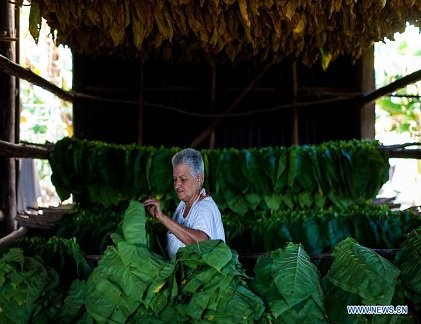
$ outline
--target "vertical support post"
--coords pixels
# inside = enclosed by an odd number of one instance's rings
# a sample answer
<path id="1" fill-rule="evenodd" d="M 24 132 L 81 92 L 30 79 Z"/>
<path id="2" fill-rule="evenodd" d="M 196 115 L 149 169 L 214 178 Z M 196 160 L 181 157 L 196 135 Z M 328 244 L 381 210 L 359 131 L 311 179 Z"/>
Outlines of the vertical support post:
<path id="1" fill-rule="evenodd" d="M 8 235 L 16 229 L 16 223 L 14 220 L 16 213 L 16 164 L 14 158 L 0 157 L 0 209 L 4 215 L 4 219 L 0 224 L 0 236 Z M 0 139 L 12 143 L 16 142 L 15 134 L 16 106 L 16 84 L 15 77 L 0 71 Z M 1 35 L 10 39 L 16 38 L 14 11 L 16 7 L 9 1 L 0 1 L 0 31 Z M 15 41 L 2 41 L 0 36 L 0 53 L 12 61 L 16 61 L 15 45 Z"/>
<path id="2" fill-rule="evenodd" d="M 140 63 L 140 67 L 139 74 L 140 72 L 139 89 L 139 100 L 137 118 L 137 144 L 142 146 L 143 142 L 143 115 L 144 85 L 144 66 L 143 62 Z"/>
<path id="3" fill-rule="evenodd" d="M 211 67 L 211 92 L 210 109 L 211 113 L 214 113 L 216 109 L 216 65 L 214 62 Z M 209 139 L 209 148 L 214 150 L 215 146 L 215 129 L 213 129 L 210 134 Z"/>
<path id="4" fill-rule="evenodd" d="M 365 93 L 373 91 L 375 88 L 374 53 L 374 45 L 373 47 L 365 51 L 362 56 L 358 62 L 356 70 L 357 72 L 357 90 Z M 356 108 L 360 110 L 360 123 L 357 127 L 361 139 L 375 139 L 375 102 L 371 102 Z"/>
<path id="5" fill-rule="evenodd" d="M 299 145 L 299 130 L 298 113 L 298 109 L 296 105 L 298 96 L 298 85 L 296 67 L 296 62 L 292 62 L 291 65 L 291 84 L 292 86 L 291 101 L 294 106 L 293 105 L 292 116 L 292 128 L 291 141 L 291 145 Z"/>
<path id="6" fill-rule="evenodd" d="M 229 106 L 225 110 L 221 112 L 221 116 L 214 119 L 204 131 L 203 131 L 190 143 L 189 147 L 193 148 L 197 148 L 209 135 L 220 123 L 224 119 L 223 115 L 226 115 L 232 112 L 246 95 L 248 94 L 272 66 L 274 64 L 269 60 L 261 69 L 257 74 L 254 79 L 250 80 L 248 84 L 242 89 L 238 95 Z"/>

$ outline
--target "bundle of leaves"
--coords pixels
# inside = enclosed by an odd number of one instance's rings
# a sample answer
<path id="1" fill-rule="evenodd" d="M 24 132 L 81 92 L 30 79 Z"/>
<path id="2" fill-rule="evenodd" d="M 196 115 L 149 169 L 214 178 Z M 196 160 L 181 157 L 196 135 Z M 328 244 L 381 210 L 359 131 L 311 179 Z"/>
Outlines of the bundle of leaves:
<path id="1" fill-rule="evenodd" d="M 261 317 L 265 307 L 263 301 L 247 288 L 247 277 L 238 259 L 238 254 L 221 241 L 211 240 L 187 246 L 181 250 L 169 261 L 164 257 L 149 250 L 146 235 L 144 206 L 133 200 L 127 210 L 122 225 L 122 235 L 115 233 L 111 236 L 115 245 L 109 247 L 86 283 L 86 308 L 90 316 L 98 323 L 113 322 L 138 322 L 142 321 L 157 322 L 200 322 L 205 319 L 223 323 L 237 323 L 252 322 Z"/>
<path id="2" fill-rule="evenodd" d="M 309 208 L 327 208 L 333 206 L 344 208 L 367 200 L 372 201 L 381 187 L 388 179 L 389 162 L 387 151 L 379 150 L 380 142 L 371 140 L 352 140 L 348 141 L 332 141 L 315 145 L 237 149 L 232 148 L 205 150 L 201 151 L 205 166 L 205 185 L 212 195 L 222 212 L 231 212 L 243 216 L 256 210 L 286 210 Z M 72 194 L 74 199 L 82 206 L 89 208 L 93 205 L 100 205 L 107 208 L 151 193 L 159 198 L 164 211 L 174 210 L 178 200 L 173 187 L 171 157 L 182 148 L 110 144 L 98 141 L 80 140 L 66 137 L 58 141 L 50 151 L 49 162 L 53 171 L 51 179 L 61 199 L 66 200 Z"/>
<path id="3" fill-rule="evenodd" d="M 323 278 L 322 282 L 326 295 L 326 312 L 330 318 L 336 322 L 345 323 L 353 323 L 355 319 L 347 313 L 346 305 L 403 305 L 405 304 L 399 289 L 398 279 L 400 272 L 398 267 L 370 249 L 360 245 L 353 238 L 347 238 L 336 246 L 332 254 L 335 259 L 327 275 Z M 391 315 L 373 315 L 381 318 L 375 320 L 381 320 L 390 319 Z M 366 315 L 366 320 L 373 321 L 372 315 Z"/>
<path id="4" fill-rule="evenodd" d="M 401 271 L 400 279 L 403 286 L 405 302 L 418 314 L 421 314 L 421 227 L 413 230 L 405 235 L 405 240 L 401 250 L 396 256 L 395 263 Z"/>
<path id="5" fill-rule="evenodd" d="M 66 310 L 65 299 L 69 290 L 75 279 L 85 279 L 90 275 L 92 268 L 87 262 L 75 241 L 56 238 L 45 239 L 36 237 L 29 239 L 23 239 L 9 247 L 0 251 L 0 323 L 7 323 L 44 323 L 51 319 L 63 320 L 68 319 L 72 321 L 76 314 Z"/>
<path id="6" fill-rule="evenodd" d="M 144 205 L 133 200 L 127 209 L 118 230 L 111 235 L 112 242 L 92 272 L 83 260 L 75 241 L 62 241 L 56 238 L 38 247 L 28 241 L 22 241 L 21 247 L 14 246 L 0 252 L 0 322 L 25 323 L 43 323 L 56 321 L 62 323 L 193 323 L 204 322 L 227 323 L 250 323 L 323 322 L 356 323 L 360 321 L 383 323 L 397 322 L 414 323 L 419 322 L 421 263 L 421 227 L 408 233 L 395 260 L 389 261 L 351 238 L 347 238 L 337 244 L 332 254 L 333 261 L 326 275 L 321 278 L 319 270 L 311 261 L 302 245 L 288 242 L 283 249 L 273 250 L 268 257 L 257 258 L 253 277 L 248 276 L 238 258 L 238 254 L 220 240 L 209 240 L 181 248 L 171 260 L 151 250 Z M 347 313 L 347 305 L 370 305 L 387 306 L 408 305 L 408 315 L 393 314 L 381 315 L 352 315 Z M 74 267 L 78 270 L 73 272 L 73 278 L 61 278 L 70 275 L 59 270 L 67 266 Z M 72 253 L 76 254 L 70 262 L 57 260 Z"/>
<path id="7" fill-rule="evenodd" d="M 258 295 L 262 297 L 267 307 L 267 312 L 266 317 L 270 319 L 270 322 L 282 323 L 319 322 L 328 322 L 325 312 L 324 297 L 320 284 L 320 275 L 318 269 L 312 262 L 302 246 L 298 244 L 288 243 L 284 249 L 279 249 L 271 252 L 267 258 L 259 258 L 254 269 L 255 277 L 250 283 L 250 288 Z"/>
<path id="8" fill-rule="evenodd" d="M 105 208 L 96 206 L 92 206 L 88 209 L 80 208 L 80 205 L 74 205 L 70 210 L 63 214 L 56 226 L 55 236 L 67 239 L 76 238 L 81 249 L 88 255 L 98 255 L 103 254 L 108 245 L 112 243 L 109 235 L 116 231 L 123 218 L 125 210 L 129 203 L 122 203 L 121 205 L 112 207 Z"/>
<path id="9" fill-rule="evenodd" d="M 227 241 L 228 245 L 239 253 L 258 253 L 272 251 L 282 247 L 289 242 L 302 245 L 307 253 L 314 254 L 325 252 L 331 252 L 336 245 L 348 237 L 356 239 L 362 246 L 379 249 L 398 249 L 404 241 L 404 235 L 421 226 L 421 217 L 412 210 L 392 210 L 386 205 L 377 205 L 366 202 L 345 208 L 312 209 L 275 211 L 256 211 L 248 214 L 243 217 L 235 214 L 224 214 L 223 218 Z"/>

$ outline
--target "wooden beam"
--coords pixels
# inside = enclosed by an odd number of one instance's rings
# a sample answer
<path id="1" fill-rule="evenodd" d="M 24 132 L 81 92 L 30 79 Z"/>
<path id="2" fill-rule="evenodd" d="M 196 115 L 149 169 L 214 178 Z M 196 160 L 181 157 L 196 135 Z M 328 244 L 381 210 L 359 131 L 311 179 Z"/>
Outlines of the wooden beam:
<path id="1" fill-rule="evenodd" d="M 49 149 L 45 147 L 28 144 L 21 143 L 19 144 L 15 144 L 0 140 L 0 156 L 4 156 L 14 158 L 23 158 L 44 159 L 48 159 Z"/>
<path id="2" fill-rule="evenodd" d="M 0 248 L 6 247 L 6 246 L 15 241 L 22 238 L 26 237 L 29 231 L 29 229 L 25 227 L 21 227 L 15 231 L 4 237 L 0 238 Z"/>
<path id="3" fill-rule="evenodd" d="M 220 117 L 215 118 L 211 124 L 201 133 L 197 137 L 188 147 L 194 148 L 198 148 L 196 147 L 201 144 L 212 132 L 219 124 L 223 120 L 224 116 L 222 115 L 226 115 L 233 111 L 237 106 L 240 101 L 247 95 L 260 80 L 265 74 L 273 64 L 270 60 L 259 72 L 254 79 L 249 82 L 245 87 L 233 101 L 229 107 L 223 111 Z"/>
<path id="4" fill-rule="evenodd" d="M 382 97 L 390 94 L 408 85 L 416 82 L 421 80 L 421 70 L 418 70 L 387 85 L 383 87 L 377 89 L 362 96 L 359 100 L 361 105 L 365 105 L 374 101 Z"/>
<path id="5" fill-rule="evenodd" d="M 421 159 L 421 149 L 413 148 L 407 148 L 410 147 L 421 147 L 421 142 L 411 142 L 413 143 L 395 144 L 397 145 L 380 146 L 376 149 L 382 151 L 387 151 L 390 158 L 404 158 Z"/>
<path id="6" fill-rule="evenodd" d="M 410 149 L 408 150 L 398 150 L 400 151 L 393 150 L 389 151 L 389 157 L 392 158 L 404 158 L 417 159 L 421 159 L 421 150 L 417 149 L 419 150 L 413 149 L 415 150 Z"/>
<path id="7" fill-rule="evenodd" d="M 73 94 L 62 89 L 51 83 L 45 79 L 32 72 L 31 70 L 24 68 L 19 65 L 14 63 L 6 57 L 0 54 L 0 70 L 8 74 L 18 78 L 23 79 L 52 93 L 58 97 L 64 100 L 69 102 L 73 102 L 74 98 Z"/>

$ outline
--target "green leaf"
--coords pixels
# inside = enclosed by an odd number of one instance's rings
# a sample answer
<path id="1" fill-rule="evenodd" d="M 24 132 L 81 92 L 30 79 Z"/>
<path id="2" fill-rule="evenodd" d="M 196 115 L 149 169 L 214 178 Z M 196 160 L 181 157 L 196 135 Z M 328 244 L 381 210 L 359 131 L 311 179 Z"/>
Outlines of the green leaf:
<path id="1" fill-rule="evenodd" d="M 306 305 L 306 322 L 316 322 L 324 320 L 324 299 L 320 284 L 319 274 L 317 269 L 308 256 L 301 245 L 288 243 L 284 250 L 280 249 L 272 251 L 267 259 L 263 258 L 258 258 L 254 269 L 255 277 L 249 284 L 251 290 L 255 292 L 262 297 L 266 304 L 271 315 L 279 322 L 297 322 L 300 317 L 300 311 Z"/>
<path id="2" fill-rule="evenodd" d="M 43 264 L 42 260 L 37 257 L 25 257 L 21 248 L 11 248 L 0 260 L 0 304 L 1 306 L 0 319 L 2 323 L 30 323 L 39 304 L 44 302 L 44 294 L 48 296 L 52 291 L 58 288 L 59 281 L 57 273 L 54 269 Z"/>
<path id="3" fill-rule="evenodd" d="M 147 168 L 147 162 L 149 159 L 150 151 L 145 148 L 140 148 L 135 159 L 134 166 L 133 164 L 134 169 L 135 189 L 137 194 L 145 195 L 150 193 L 151 188 L 150 187 L 147 179 L 147 175 L 149 171 Z"/>
<path id="4" fill-rule="evenodd" d="M 301 208 L 309 208 L 313 206 L 313 197 L 311 191 L 305 190 L 304 190 L 301 192 L 296 196 L 299 204 Z"/>
<path id="5" fill-rule="evenodd" d="M 114 248 L 108 248 L 105 252 L 102 258 L 87 281 L 86 286 L 86 290 L 85 303 L 87 311 L 92 318 L 97 322 L 102 323 L 110 322 L 110 319 L 114 317 L 115 312 L 123 314 L 120 307 L 127 308 L 127 299 L 124 294 L 123 289 L 123 285 L 129 285 L 132 283 L 129 279 L 129 268 L 125 267 Z M 125 322 L 124 315 L 120 321 Z M 132 307 L 134 311 L 136 306 L 133 303 Z"/>
<path id="6" fill-rule="evenodd" d="M 57 320 L 61 323 L 69 323 L 76 322 L 78 318 L 82 314 L 86 312 L 85 305 L 85 290 L 86 282 L 75 279 L 72 283 L 69 289 L 68 294 L 65 299 L 62 308 L 61 306 L 60 312 L 57 317 Z"/>
<path id="7" fill-rule="evenodd" d="M 254 267 L 253 271 L 255 275 L 253 279 L 249 283 L 250 289 L 258 295 L 261 296 L 265 303 L 270 305 L 270 303 L 279 300 L 283 300 L 283 298 L 276 286 L 276 285 L 272 277 L 272 267 L 274 260 L 274 256 L 283 250 L 279 248 L 270 252 L 269 258 L 260 257 L 258 258 Z"/>
<path id="8" fill-rule="evenodd" d="M 334 323 L 355 324 L 359 322 L 364 320 L 368 323 L 367 315 L 359 315 L 357 319 L 355 315 L 348 314 L 346 307 L 348 305 L 362 305 L 362 298 L 358 295 L 348 292 L 336 286 L 329 281 L 325 277 L 322 281 L 326 297 L 326 314 L 330 320 Z"/>
<path id="9" fill-rule="evenodd" d="M 315 192 L 313 195 L 312 199 L 317 210 L 318 209 L 324 209 L 324 208 L 326 204 L 327 199 L 327 195 L 324 194 L 320 192 Z"/>
<path id="10" fill-rule="evenodd" d="M 122 146 L 112 145 L 114 146 L 108 145 L 98 152 L 98 165 L 105 184 L 111 185 L 115 187 L 116 191 L 121 192 L 124 184 L 125 176 L 126 178 L 125 171 L 126 153 Z"/>
<path id="11" fill-rule="evenodd" d="M 279 194 L 273 193 L 274 194 L 266 195 L 264 196 L 264 200 L 267 205 L 269 209 L 274 211 L 279 210 L 282 202 L 282 198 Z"/>
<path id="12" fill-rule="evenodd" d="M 244 158 L 247 166 L 248 176 L 249 180 L 254 188 L 255 192 L 260 193 L 264 195 L 268 195 L 273 192 L 273 188 L 271 185 L 273 180 L 268 178 L 265 173 L 265 169 L 273 168 L 273 165 L 266 165 L 262 155 L 261 151 L 254 149 L 250 149 L 246 150 L 243 150 Z"/>
<path id="13" fill-rule="evenodd" d="M 87 158 L 85 150 L 87 150 L 86 142 L 82 141 L 76 141 L 78 142 L 74 143 L 73 150 L 73 166 L 75 173 L 82 177 L 82 180 L 85 174 L 87 174 Z"/>
<path id="14" fill-rule="evenodd" d="M 332 253 L 333 257 L 335 258 L 326 279 L 336 286 L 350 293 L 360 296 L 363 304 L 370 305 L 389 305 L 392 299 L 397 281 L 400 272 L 397 267 L 370 249 L 357 244 L 355 240 L 351 238 L 347 238 L 336 246 Z"/>
<path id="15" fill-rule="evenodd" d="M 147 239 L 145 225 L 146 221 L 145 210 L 144 206 L 139 202 L 135 200 L 131 200 L 129 205 L 125 212 L 122 225 L 122 230 L 125 241 L 126 239 L 130 244 L 146 246 L 147 244 Z"/>
<path id="16" fill-rule="evenodd" d="M 288 161 L 288 181 L 287 183 L 289 187 L 293 187 L 294 185 L 295 179 L 297 178 L 298 174 L 298 170 L 300 169 L 301 165 L 301 156 L 298 151 L 298 147 L 296 147 L 289 150 Z"/>
<path id="17" fill-rule="evenodd" d="M 221 151 L 217 149 L 213 150 L 207 150 L 206 153 L 209 165 L 208 172 L 207 176 L 209 180 L 209 186 L 208 190 L 210 190 L 213 194 L 215 193 L 216 194 L 220 193 L 220 188 L 218 180 L 220 176 L 220 171 L 221 167 L 220 158 L 221 157 L 220 153 Z"/>
<path id="18" fill-rule="evenodd" d="M 320 49 L 321 57 L 321 61 L 320 61 L 323 71 L 327 71 L 329 65 L 332 59 L 332 55 L 328 49 L 324 46 L 323 45 Z"/>
<path id="19" fill-rule="evenodd" d="M 226 199 L 227 205 L 232 211 L 242 216 L 246 214 L 248 210 L 248 203 L 244 198 L 242 195 L 231 195 L 233 196 L 228 196 L 228 199 Z"/>
<path id="20" fill-rule="evenodd" d="M 281 196 L 283 201 L 285 204 L 289 209 L 293 209 L 295 205 L 295 203 L 292 194 L 291 194 L 287 192 Z"/>
<path id="21" fill-rule="evenodd" d="M 357 170 L 356 175 L 358 194 L 368 200 L 374 199 L 382 185 L 388 180 L 389 175 L 388 175 L 390 166 L 388 158 L 383 155 L 373 147 L 372 149 L 358 150 L 353 154 L 352 161 L 355 170 Z"/>
<path id="22" fill-rule="evenodd" d="M 221 174 L 224 178 L 226 183 L 233 189 L 239 193 L 246 193 L 250 184 L 245 177 L 242 172 L 245 168 L 240 165 L 245 162 L 239 150 L 231 149 L 224 149 L 221 153 Z"/>
<path id="23" fill-rule="evenodd" d="M 272 272 L 273 278 L 278 289 L 290 308 L 311 296 L 315 303 L 320 309 L 324 309 L 323 294 L 319 282 L 319 276 L 317 268 L 311 261 L 309 257 L 301 245 L 298 244 L 288 243 L 284 250 L 280 254 L 279 258 L 275 259 L 272 268 Z"/>
<path id="24" fill-rule="evenodd" d="M 299 155 L 299 160 L 297 157 L 297 174 L 296 178 L 302 189 L 310 193 L 313 192 L 317 185 L 315 177 L 315 166 L 312 162 L 308 153 L 310 147 L 306 146 L 301 146 L 299 150 L 297 150 L 297 155 Z"/>
<path id="25" fill-rule="evenodd" d="M 200 264 L 206 264 L 215 269 L 219 272 L 232 258 L 232 254 L 231 250 L 223 241 L 219 240 L 207 240 L 195 244 L 191 244 L 179 249 L 177 253 L 177 260 L 192 268 L 196 268 Z"/>
<path id="26" fill-rule="evenodd" d="M 407 234 L 404 242 L 401 249 L 396 256 L 395 263 L 401 271 L 401 279 L 405 286 L 412 292 L 421 297 L 421 227 L 413 230 Z"/>
<path id="27" fill-rule="evenodd" d="M 163 194 L 168 191 L 172 189 L 173 181 L 172 182 L 173 177 L 171 159 L 175 152 L 172 150 L 162 148 L 156 150 L 152 158 L 149 177 L 149 181 L 151 185 L 152 190 L 157 194 Z"/>
<path id="28" fill-rule="evenodd" d="M 31 2 L 29 18 L 29 31 L 32 36 L 34 39 L 36 44 L 38 43 L 39 35 L 40 30 L 42 25 L 42 19 L 40 7 L 38 3 L 36 2 Z"/>
<path id="29" fill-rule="evenodd" d="M 249 203 L 249 207 L 254 210 L 255 210 L 259 203 L 260 203 L 261 199 L 260 195 L 256 193 L 246 193 L 244 196 L 248 203 Z"/>
<path id="30" fill-rule="evenodd" d="M 305 233 L 309 248 L 309 253 L 321 253 L 326 250 L 329 246 L 329 240 L 325 230 L 325 225 L 323 221 L 322 221 L 320 217 L 307 217 L 304 221 L 302 225 Z"/>
<path id="31" fill-rule="evenodd" d="M 275 187 L 277 175 L 278 167 L 278 158 L 279 158 L 278 154 L 279 150 L 278 148 L 270 147 L 265 147 L 260 150 L 260 151 L 262 155 L 265 167 L 263 170 L 269 180 L 270 186 L 273 190 Z"/>
<path id="32" fill-rule="evenodd" d="M 87 162 L 87 168 L 86 181 L 88 185 L 93 184 L 98 184 L 102 183 L 102 177 L 100 171 L 98 167 L 98 154 L 100 149 L 97 145 L 91 144 L 92 145 L 88 145 L 87 152 L 87 156 L 86 154 L 87 159 L 86 164 Z"/>
<path id="33" fill-rule="evenodd" d="M 275 192 L 282 192 L 287 185 L 288 184 L 287 171 L 287 156 L 288 150 L 286 149 L 282 149 L 281 151 L 280 149 L 278 156 L 279 156 L 278 161 L 278 163 L 276 175 L 276 180 L 274 188 Z"/>
<path id="34" fill-rule="evenodd" d="M 328 149 L 330 148 L 326 148 L 324 152 L 322 150 L 320 164 L 321 164 L 321 168 L 324 172 L 324 175 L 326 179 L 329 188 L 333 188 L 338 187 L 339 183 L 338 174 L 338 168 L 335 162 L 336 160 L 332 154 L 331 150 Z"/>
<path id="35" fill-rule="evenodd" d="M 325 189 L 326 185 L 324 180 L 323 173 L 324 173 L 319 162 L 319 155 L 318 150 L 314 145 L 313 147 L 309 147 L 308 151 L 308 155 L 311 161 L 311 163 L 313 171 L 314 178 L 317 184 L 319 194 L 323 196 Z"/>
<path id="36" fill-rule="evenodd" d="M 127 199 L 132 199 L 137 197 L 141 192 L 136 192 L 136 183 L 140 180 L 135 177 L 135 168 L 134 168 L 139 149 L 136 145 L 131 145 L 126 148 L 125 153 L 125 173 L 124 171 L 125 176 L 124 183 L 122 191 Z"/>
<path id="37" fill-rule="evenodd" d="M 340 186 L 342 195 L 343 195 L 352 199 L 357 197 L 358 193 L 356 179 L 355 175 L 356 171 L 353 167 L 351 158 L 350 153 L 346 151 L 341 149 L 338 153 L 338 160 L 339 164 L 337 172 L 339 173 L 341 179 Z"/>

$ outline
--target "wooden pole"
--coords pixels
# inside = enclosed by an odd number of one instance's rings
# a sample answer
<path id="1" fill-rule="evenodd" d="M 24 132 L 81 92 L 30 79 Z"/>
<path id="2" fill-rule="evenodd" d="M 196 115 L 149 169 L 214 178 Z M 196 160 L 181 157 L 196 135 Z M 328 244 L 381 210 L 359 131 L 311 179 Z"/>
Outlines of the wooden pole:
<path id="1" fill-rule="evenodd" d="M 26 69 L 15 63 L 13 63 L 15 59 L 11 59 L 1 54 L 0 55 L 0 71 L 2 71 L 13 76 L 23 79 L 52 93 L 53 94 L 62 99 L 69 102 L 73 102 L 74 98 L 73 94 L 62 89 L 58 87 L 52 83 L 34 73 L 30 70 Z"/>
<path id="2" fill-rule="evenodd" d="M 357 90 L 366 93 L 375 89 L 374 59 L 374 46 L 370 49 L 365 51 L 361 58 L 358 60 L 358 64 L 356 66 L 356 74 Z M 359 138 L 364 139 L 368 138 L 375 139 L 375 102 L 370 102 L 362 105 L 358 105 L 354 108 L 358 110 L 359 118 L 356 122 L 356 127 L 359 132 Z"/>
<path id="3" fill-rule="evenodd" d="M 291 145 L 299 145 L 299 132 L 298 111 L 298 107 L 296 106 L 297 102 L 298 92 L 298 84 L 296 68 L 296 63 L 292 61 L 291 66 L 291 75 L 292 95 L 291 93 L 292 98 L 291 98 L 293 106 L 292 115 L 292 136 Z"/>
<path id="4" fill-rule="evenodd" d="M 16 166 L 15 159 L 7 157 L 0 156 L 0 209 L 5 215 L 4 219 L 0 224 L 0 237 L 10 234 L 16 229 L 16 223 L 14 219 L 16 212 Z M 16 97 L 16 85 L 14 77 L 0 70 L 0 140 L 15 143 Z M 15 5 L 8 1 L 0 1 L 0 35 L 12 39 L 16 39 L 14 16 Z M 0 37 L 0 52 L 1 56 L 13 61 L 15 60 L 15 41 L 1 41 Z"/>
<path id="5" fill-rule="evenodd" d="M 142 61 L 140 64 L 140 69 L 139 74 L 140 72 L 139 91 L 139 102 L 138 106 L 137 123 L 137 144 L 142 146 L 143 142 L 143 123 L 144 125 L 143 118 L 143 108 L 144 88 L 144 66 Z"/>
<path id="6" fill-rule="evenodd" d="M 211 113 L 215 113 L 216 107 L 216 64 L 212 64 L 211 71 L 211 92 L 210 105 L 210 109 Z M 209 148 L 214 150 L 215 146 L 215 130 L 213 129 L 209 137 Z"/>
<path id="7" fill-rule="evenodd" d="M 30 230 L 26 227 L 20 227 L 20 228 L 4 237 L 0 238 L 0 248 L 2 248 L 6 247 L 11 243 L 19 239 L 26 237 L 29 231 Z"/>
<path id="8" fill-rule="evenodd" d="M 23 158 L 44 159 L 48 159 L 49 148 L 41 146 L 38 146 L 30 144 L 23 144 L 25 143 L 17 144 L 10 143 L 0 140 L 0 156 L 3 156 L 11 158 Z"/>
<path id="9" fill-rule="evenodd" d="M 421 80 L 421 70 L 418 70 L 389 84 L 385 86 L 372 91 L 364 95 L 358 99 L 361 105 L 365 105 L 374 101 L 380 98 L 380 97 L 388 95 L 408 85 L 416 82 Z"/>
<path id="10" fill-rule="evenodd" d="M 223 115 L 229 114 L 231 112 L 236 108 L 238 104 L 253 88 L 258 82 L 262 78 L 272 65 L 270 60 L 260 71 L 253 80 L 250 81 L 246 86 L 234 100 L 231 104 L 222 114 Z M 189 146 L 189 147 L 193 148 L 197 148 L 211 133 L 219 124 L 223 120 L 223 116 L 214 119 L 212 123 L 201 133 L 197 137 Z"/>

